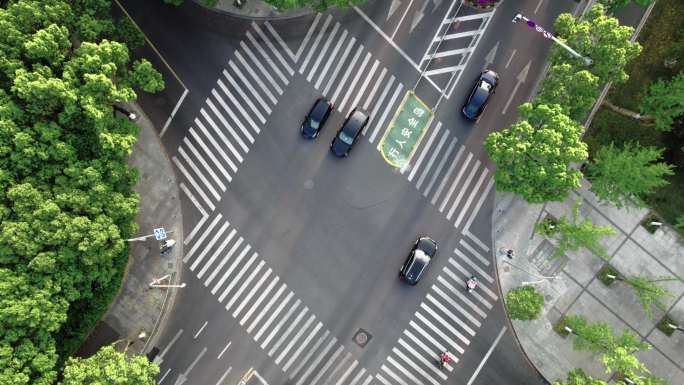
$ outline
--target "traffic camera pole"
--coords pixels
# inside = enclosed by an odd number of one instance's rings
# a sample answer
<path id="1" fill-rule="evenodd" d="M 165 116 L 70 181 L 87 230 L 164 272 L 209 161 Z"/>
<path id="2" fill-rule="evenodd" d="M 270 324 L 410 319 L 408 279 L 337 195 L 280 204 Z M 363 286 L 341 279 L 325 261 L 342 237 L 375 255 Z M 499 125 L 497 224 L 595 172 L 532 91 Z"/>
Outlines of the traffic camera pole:
<path id="1" fill-rule="evenodd" d="M 544 37 L 552 40 L 563 48 L 575 57 L 583 60 L 586 66 L 589 66 L 593 64 L 593 60 L 591 58 L 583 56 L 579 53 L 557 38 L 551 33 L 547 31 L 542 27 L 538 25 L 533 21 L 529 19 L 520 13 L 519 13 L 514 16 L 512 23 L 517 23 L 520 21 L 525 21 L 528 27 L 533 28 L 537 31 L 543 34 Z"/>

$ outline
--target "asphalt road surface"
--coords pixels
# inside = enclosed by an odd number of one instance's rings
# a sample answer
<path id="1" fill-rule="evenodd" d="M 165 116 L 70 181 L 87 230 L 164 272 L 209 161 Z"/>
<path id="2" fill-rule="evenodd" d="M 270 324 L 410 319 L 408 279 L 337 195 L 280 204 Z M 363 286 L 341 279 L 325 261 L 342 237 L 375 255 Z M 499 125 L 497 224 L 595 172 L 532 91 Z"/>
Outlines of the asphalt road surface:
<path id="1" fill-rule="evenodd" d="M 168 87 L 164 93 L 140 99 L 157 126 L 178 174 L 183 197 L 185 248 L 183 279 L 188 285 L 180 291 L 159 345 L 160 384 L 248 384 L 339 385 L 539 384 L 543 382 L 519 349 L 503 309 L 494 266 L 496 257 L 491 240 L 493 169 L 481 145 L 488 133 L 508 126 L 516 120 L 516 106 L 528 99 L 541 72 L 551 43 L 534 30 L 510 21 L 518 11 L 550 30 L 556 15 L 576 8 L 574 0 L 505 0 L 494 10 L 477 11 L 454 1 L 372 1 L 358 8 L 315 14 L 291 20 L 245 21 L 207 11 L 190 2 L 177 9 L 157 1 L 121 1 L 152 43 L 144 51 L 163 71 Z M 434 113 L 406 167 L 392 168 L 377 149 L 405 95 L 412 90 Z M 417 287 L 406 286 L 396 275 L 417 236 L 430 235 L 440 248 Z M 495 69 L 501 80 L 495 96 L 479 121 L 470 123 L 461 117 L 460 108 L 483 68 Z M 349 157 L 341 160 L 330 155 L 329 144 L 347 115 L 356 106 L 370 113 L 370 121 Z M 297 130 L 314 100 L 322 95 L 334 101 L 335 109 L 317 140 L 303 140 Z M 454 361 L 441 371 L 435 364 L 439 351 L 449 350 Z M 464 281 L 472 274 L 481 282 L 474 294 L 464 291 Z"/>

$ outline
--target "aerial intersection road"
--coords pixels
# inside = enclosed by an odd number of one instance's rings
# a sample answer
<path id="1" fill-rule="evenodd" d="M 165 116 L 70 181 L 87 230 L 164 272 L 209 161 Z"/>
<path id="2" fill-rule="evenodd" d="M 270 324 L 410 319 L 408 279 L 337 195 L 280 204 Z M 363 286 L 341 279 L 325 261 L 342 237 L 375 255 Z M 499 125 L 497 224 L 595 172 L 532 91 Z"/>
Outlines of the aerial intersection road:
<path id="1" fill-rule="evenodd" d="M 365 5 L 286 20 L 244 20 L 208 11 L 190 2 L 176 9 L 159 1 L 121 1 L 155 47 L 151 57 L 164 73 L 168 87 L 162 95 L 142 97 L 141 103 L 156 124 L 180 181 L 184 219 L 184 288 L 179 291 L 158 345 L 159 384 L 201 384 L 338 385 L 543 384 L 520 350 L 505 315 L 497 282 L 491 231 L 493 199 L 493 168 L 482 147 L 485 136 L 516 121 L 516 106 L 528 99 L 543 70 L 550 42 L 533 30 L 510 21 L 520 11 L 550 30 L 558 13 L 572 12 L 577 5 L 573 0 L 503 0 L 496 9 L 476 10 L 453 0 L 413 0 L 369 1 Z M 400 282 L 397 273 L 418 235 L 430 235 L 440 247 L 417 287 Z M 481 118 L 474 122 L 462 118 L 461 108 L 481 71 L 488 67 L 501 76 L 497 90 Z M 348 113 L 358 106 L 371 117 L 348 158 L 333 157 L 328 147 Z M 322 96 L 334 102 L 334 110 L 317 140 L 303 140 L 298 128 L 315 99 Z M 410 139 L 400 159 L 390 144 L 402 132 Z M 440 351 L 449 350 L 454 360 L 442 370 L 435 363 Z M 464 291 L 464 281 L 474 274 L 481 284 L 472 294 Z M 411 112 L 426 119 L 412 121 Z"/>

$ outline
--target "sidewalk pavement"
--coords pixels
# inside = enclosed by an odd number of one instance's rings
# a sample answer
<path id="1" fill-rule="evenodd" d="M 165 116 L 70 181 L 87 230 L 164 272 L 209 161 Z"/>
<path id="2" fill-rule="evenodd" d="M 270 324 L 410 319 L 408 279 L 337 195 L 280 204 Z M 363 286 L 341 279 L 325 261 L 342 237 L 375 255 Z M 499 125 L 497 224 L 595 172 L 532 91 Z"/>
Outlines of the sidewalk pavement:
<path id="1" fill-rule="evenodd" d="M 234 16 L 243 18 L 260 19 L 284 19 L 293 18 L 309 14 L 315 12 L 309 7 L 296 9 L 285 11 L 279 11 L 273 6 L 262 0 L 242 0 L 245 4 L 241 7 L 235 7 L 235 0 L 219 0 L 215 7 L 207 7 L 204 0 L 192 0 L 205 8 L 209 8 L 215 11 L 228 14 Z"/>
<path id="2" fill-rule="evenodd" d="M 545 296 L 545 306 L 539 319 L 534 321 L 512 321 L 514 330 L 523 349 L 530 360 L 550 383 L 564 378 L 571 369 L 580 368 L 595 378 L 608 379 L 598 355 L 573 349 L 573 336 L 561 337 L 552 328 L 565 315 L 580 315 L 593 322 L 600 321 L 607 322 L 617 334 L 627 328 L 653 346 L 651 350 L 639 352 L 636 356 L 649 367 L 654 375 L 667 379 L 671 385 L 684 385 L 684 332 L 676 331 L 669 337 L 655 327 L 666 313 L 678 324 L 684 324 L 684 284 L 678 280 L 661 283 L 675 295 L 665 300 L 666 312 L 653 307 L 653 320 L 647 318 L 632 288 L 618 280 L 608 287 L 596 278 L 596 274 L 607 262 L 583 249 L 560 258 L 551 258 L 555 244 L 532 232 L 534 225 L 548 215 L 558 218 L 568 211 L 577 199 L 581 199 L 580 217 L 591 219 L 595 225 L 609 225 L 615 230 L 616 236 L 607 237 L 601 242 L 610 255 L 609 264 L 626 277 L 639 275 L 654 278 L 672 276 L 684 277 L 684 247 L 673 229 L 663 226 L 651 234 L 640 224 L 649 213 L 648 209 L 628 208 L 618 209 L 611 205 L 601 205 L 590 191 L 588 182 L 584 181 L 582 188 L 563 202 L 550 202 L 543 205 L 532 205 L 508 193 L 496 193 L 493 217 L 493 236 L 502 293 L 524 284 L 533 284 Z M 501 248 L 514 250 L 514 259 L 509 259 L 497 251 Z M 557 277 L 552 280 L 543 277 Z"/>
<path id="3" fill-rule="evenodd" d="M 129 104 L 126 108 L 135 112 L 138 117 L 136 121 L 141 130 L 129 161 L 130 166 L 138 169 L 141 178 L 134 189 L 140 196 L 139 212 L 136 221 L 139 226 L 139 233 L 136 237 L 152 234 L 154 228 L 163 227 L 170 233 L 167 238 L 176 240 L 175 247 L 164 257 L 160 256 L 159 243 L 153 236 L 143 241 L 130 242 L 130 257 L 121 288 L 106 314 L 79 350 L 78 356 L 91 356 L 102 346 L 117 341 L 123 341 L 116 346 L 122 350 L 126 340 L 129 344 L 128 353 L 143 354 L 149 351 L 155 344 L 159 331 L 163 329 L 167 312 L 172 306 L 177 289 L 161 288 L 153 288 L 149 286 L 153 279 L 169 275 L 163 284 L 178 284 L 183 252 L 183 240 L 182 215 L 179 198 L 179 191 L 173 168 L 151 121 L 138 104 Z"/>

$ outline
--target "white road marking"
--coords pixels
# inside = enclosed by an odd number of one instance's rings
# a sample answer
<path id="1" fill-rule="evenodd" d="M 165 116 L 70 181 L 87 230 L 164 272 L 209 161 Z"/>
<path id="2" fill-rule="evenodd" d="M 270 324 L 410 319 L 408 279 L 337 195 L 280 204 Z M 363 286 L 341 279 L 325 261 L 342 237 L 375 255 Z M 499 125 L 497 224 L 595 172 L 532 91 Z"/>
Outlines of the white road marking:
<path id="1" fill-rule="evenodd" d="M 397 25 L 390 38 L 392 40 L 393 40 L 404 19 L 408 13 L 414 0 L 410 0 L 410 1 L 400 19 Z"/>
<path id="2" fill-rule="evenodd" d="M 384 125 L 385 120 L 388 115 L 390 110 L 394 109 L 396 101 L 403 89 L 403 84 L 398 83 L 396 88 L 388 104 L 380 118 L 376 123 L 376 127 L 374 130 L 374 134 L 378 133 L 380 127 Z M 373 142 L 375 137 L 371 135 L 370 141 Z"/>
<path id="3" fill-rule="evenodd" d="M 378 373 L 375 378 L 376 378 L 384 385 L 394 385 L 391 383 L 380 374 Z"/>
<path id="4" fill-rule="evenodd" d="M 267 337 L 262 343 L 260 348 L 265 349 L 268 344 L 275 336 L 285 323 L 288 319 L 299 306 L 301 304 L 301 300 L 297 299 L 295 302 L 288 310 L 285 314 L 271 331 Z"/>
<path id="5" fill-rule="evenodd" d="M 283 300 L 277 307 L 261 328 L 258 333 L 254 337 L 254 339 L 257 343 L 261 336 L 266 330 L 277 316 L 282 310 L 294 295 L 294 294 L 291 290 Z"/>
<path id="6" fill-rule="evenodd" d="M 536 14 L 540 8 L 544 0 L 539 0 L 538 4 L 537 5 L 534 10 L 534 14 Z"/>
<path id="7" fill-rule="evenodd" d="M 398 382 L 402 385 L 410 385 L 399 376 L 393 372 L 390 368 L 383 364 L 381 367 L 381 371 L 382 370 L 392 378 Z M 390 361 L 392 357 L 388 357 L 387 360 Z"/>
<path id="8" fill-rule="evenodd" d="M 356 385 L 357 383 L 364 374 L 366 371 L 366 369 L 365 368 L 361 368 L 361 369 L 354 378 L 353 378 L 351 383 L 348 384 L 350 385 Z M 368 376 L 367 381 L 372 380 L 372 377 Z"/>
<path id="9" fill-rule="evenodd" d="M 173 155 L 172 160 L 179 170 L 191 184 L 195 190 L 199 194 L 211 211 L 215 210 L 215 207 L 209 198 L 206 194 L 200 187 L 196 181 L 192 177 L 179 160 Z"/>
<path id="10" fill-rule="evenodd" d="M 184 160 L 190 167 L 199 178 L 203 184 L 204 188 L 205 186 L 213 196 L 216 201 L 220 201 L 221 197 L 208 180 L 193 161 L 187 154 L 184 150 L 182 146 L 178 148 L 178 152 Z"/>
<path id="11" fill-rule="evenodd" d="M 266 315 L 275 302 L 280 296 L 287 287 L 287 284 L 282 284 L 277 291 L 269 300 L 267 304 L 261 311 L 253 321 L 247 329 L 247 333 L 250 334 L 263 317 Z"/>
<path id="12" fill-rule="evenodd" d="M 343 375 L 341 376 L 335 385 L 342 385 L 343 383 L 349 376 L 352 372 L 358 365 L 358 361 L 354 360 Z"/>
<path id="13" fill-rule="evenodd" d="M 437 348 L 437 351 L 442 352 L 446 351 L 448 349 L 441 343 L 436 340 L 428 333 L 421 327 L 415 322 L 412 319 L 409 323 L 411 327 L 421 335 L 435 347 Z"/>
<path id="14" fill-rule="evenodd" d="M 235 51 L 235 56 L 241 63 L 243 67 L 251 76 L 251 77 L 257 84 L 271 101 L 274 105 L 277 104 L 277 98 L 273 95 L 260 78 L 249 65 L 245 59 L 240 53 L 239 51 Z M 247 78 L 243 78 L 247 84 L 248 83 L 246 79 Z"/>
<path id="15" fill-rule="evenodd" d="M 270 67 L 276 74 L 285 85 L 289 84 L 288 78 L 284 75 L 280 69 L 262 47 L 248 30 L 245 34 L 252 44 L 266 61 Z M 276 50 L 272 52 L 277 52 L 277 50 Z"/>
<path id="16" fill-rule="evenodd" d="M 307 353 L 302 360 L 300 360 L 298 365 L 291 373 L 289 377 L 291 379 L 293 379 L 299 371 L 303 368 L 305 364 L 318 349 L 328 336 L 331 332 L 328 330 L 326 330 L 323 335 L 319 338 L 311 349 Z M 333 341 L 330 343 L 330 347 L 336 340 L 333 336 Z M 288 364 L 291 364 L 292 358 Z M 316 333 L 311 333 L 314 334 Z M 288 366 L 290 365 L 285 365 Z"/>
<path id="17" fill-rule="evenodd" d="M 303 310 L 299 313 L 293 321 L 289 322 L 289 326 L 272 347 L 268 353 L 269 357 L 273 355 L 280 347 L 283 343 L 306 314 L 309 309 L 305 306 Z M 275 363 L 277 364 L 280 362 L 278 361 Z"/>
<path id="18" fill-rule="evenodd" d="M 217 357 L 217 359 L 220 359 L 227 349 L 231 346 L 232 342 L 230 340 L 225 346 Z"/>
<path id="19" fill-rule="evenodd" d="M 193 339 L 197 339 L 197 338 L 205 328 L 207 326 L 208 322 L 209 321 L 205 321 L 203 325 L 200 328 L 195 334 L 193 337 Z"/>
<path id="20" fill-rule="evenodd" d="M 216 90 L 212 89 L 211 93 L 219 104 L 220 104 L 224 111 L 226 111 L 232 120 L 232 122 L 236 124 L 242 133 L 246 136 L 250 143 L 254 143 L 254 138 L 245 127 L 235 113 L 226 103 Z M 235 138 L 246 153 L 249 152 L 249 149 L 242 140 L 232 128 L 214 104 L 208 98 L 208 104 L 221 121 Z"/>
<path id="21" fill-rule="evenodd" d="M 323 383 L 324 384 L 330 384 L 330 382 L 333 378 L 339 371 L 347 362 L 351 357 L 351 353 L 347 352 L 338 365 L 334 368 L 333 369 L 330 374 Z"/>
<path id="22" fill-rule="evenodd" d="M 276 48 L 262 31 L 260 27 L 255 23 L 253 21 L 253 27 L 257 33 L 268 46 L 271 50 L 288 72 L 290 76 L 294 74 L 294 71 Z M 289 48 L 267 20 L 265 23 L 266 28 L 270 31 L 272 35 L 292 58 L 292 53 Z M 284 83 L 288 85 L 288 82 Z"/>
<path id="23" fill-rule="evenodd" d="M 317 382 L 322 376 L 329 368 L 334 362 L 341 353 L 343 349 L 343 346 L 340 346 L 326 362 L 324 366 L 323 367 L 314 378 L 310 383 L 309 385 L 315 385 Z"/>
<path id="24" fill-rule="evenodd" d="M 186 88 L 184 91 L 176 104 L 173 109 L 170 115 L 167 119 L 160 133 L 160 137 L 163 137 L 171 122 L 178 110 L 180 106 L 189 92 Z"/>
<path id="25" fill-rule="evenodd" d="M 238 93 L 256 116 L 262 124 L 266 123 L 266 120 L 254 103 L 253 104 L 252 99 L 248 98 L 247 96 L 240 86 L 227 71 L 223 70 L 223 74 L 233 87 Z M 219 78 L 215 83 L 222 89 L 224 93 L 228 94 L 226 85 Z M 240 102 L 235 101 L 236 105 Z M 259 132 L 257 129 L 257 135 Z"/>
<path id="26" fill-rule="evenodd" d="M 215 156 L 212 150 L 211 151 L 201 138 L 192 127 L 189 130 L 190 135 L 198 144 L 203 150 L 206 155 L 210 158 L 214 165 L 222 174 L 228 181 L 229 183 L 233 180 L 231 176 L 221 163 Z"/>
<path id="27" fill-rule="evenodd" d="M 226 220 L 219 229 L 217 233 L 212 234 L 213 237 L 207 245 L 203 249 L 199 256 L 195 259 L 190 267 L 190 271 L 194 271 L 197 266 L 204 258 L 218 240 L 229 226 L 229 224 Z"/>
<path id="28" fill-rule="evenodd" d="M 248 104 L 263 123 L 265 123 L 266 120 L 257 107 L 254 104 L 251 99 L 246 94 L 235 80 L 227 70 L 223 70 L 223 75 L 231 84 Z M 247 87 L 260 104 L 267 114 L 269 114 L 272 112 L 267 104 L 256 91 L 249 82 L 246 82 Z M 228 63 L 234 71 L 240 75 L 242 79 L 245 79 L 241 72 L 239 70 L 232 61 Z"/>
<path id="29" fill-rule="evenodd" d="M 476 370 L 471 377 L 467 383 L 467 385 L 471 385 L 474 381 L 482 368 L 490 356 L 492 352 L 500 340 L 507 328 L 505 325 L 500 332 L 490 348 L 487 352 L 483 359 L 478 366 Z"/>
<path id="30" fill-rule="evenodd" d="M 258 273 L 265 264 L 265 261 L 261 260 L 257 265 L 255 269 L 251 272 L 245 280 L 239 287 L 236 293 L 232 296 L 230 300 L 225 307 L 228 312 L 232 306 L 247 288 Z M 238 281 L 241 275 L 239 273 L 235 280 L 230 283 L 232 284 Z M 250 260 L 256 258 L 259 254 L 255 252 L 252 256 Z M 247 267 L 251 264 L 248 260 Z M 236 316 L 234 314 L 234 319 Z"/>
<path id="31" fill-rule="evenodd" d="M 513 58 L 517 51 L 517 49 L 513 49 L 509 58 L 506 63 L 504 68 L 507 69 L 509 66 Z"/>
<path id="32" fill-rule="evenodd" d="M 487 168 L 483 167 L 479 178 L 474 188 L 472 188 L 471 192 L 454 224 L 454 227 L 456 227 L 460 224 L 469 208 L 476 194 L 478 193 L 481 186 L 488 174 Z"/>
<path id="33" fill-rule="evenodd" d="M 271 291 L 279 281 L 280 277 L 276 275 L 272 281 L 269 284 L 262 292 L 260 296 L 259 296 L 257 300 L 247 312 L 240 321 L 240 325 L 244 325 L 245 323 L 251 316 L 265 299 L 266 297 Z"/>
<path id="34" fill-rule="evenodd" d="M 244 275 L 251 265 L 256 259 L 259 253 L 254 252 L 242 268 L 237 274 L 230 282 L 229 284 L 219 297 L 219 302 L 223 303 L 222 302 L 228 294 L 238 282 L 243 275 Z M 218 285 L 224 282 L 219 281 Z"/>
<path id="35" fill-rule="evenodd" d="M 472 36 L 481 33 L 481 31 L 479 30 L 472 30 L 470 31 L 461 32 L 444 35 L 443 37 L 435 37 L 432 42 L 437 42 L 447 40 L 457 39 L 459 38 Z"/>
<path id="36" fill-rule="evenodd" d="M 470 161 L 473 157 L 473 154 L 469 152 L 464 163 L 460 167 L 459 173 L 450 186 L 446 196 L 442 202 L 439 208 L 439 212 L 443 212 L 443 211 L 450 200 L 453 193 L 457 185 L 465 171 Z"/>
<path id="37" fill-rule="evenodd" d="M 313 66 L 309 72 L 306 79 L 309 83 L 316 72 L 324 56 L 325 57 L 328 50 L 340 27 L 340 23 L 335 23 L 335 24 L 326 41 L 321 51 L 322 52 L 317 53 L 317 58 Z"/>
<path id="38" fill-rule="evenodd" d="M 333 337 L 326 346 L 323 350 L 317 357 L 314 361 L 303 374 L 295 385 L 302 385 L 305 380 L 318 365 L 320 362 L 327 354 L 332 347 L 338 340 L 334 337 Z M 309 385 L 313 385 L 312 381 Z M 330 359 L 329 362 L 333 362 Z"/>
<path id="39" fill-rule="evenodd" d="M 236 159 L 237 159 L 239 163 L 242 163 L 244 159 L 233 145 L 227 138 L 218 126 L 203 108 L 201 107 L 200 112 L 212 128 L 222 141 L 228 148 Z M 196 118 L 195 123 L 197 124 L 198 120 Z"/>
<path id="40" fill-rule="evenodd" d="M 237 172 L 237 166 L 228 156 L 223 150 L 223 147 L 219 145 L 203 124 L 197 119 L 195 119 L 195 124 L 209 141 L 212 145 L 219 153 L 234 173 Z"/>
<path id="41" fill-rule="evenodd" d="M 460 283 L 458 289 L 452 285 L 445 279 L 441 276 L 438 276 L 438 281 L 452 293 L 456 295 L 460 300 L 466 304 L 473 310 L 480 315 L 483 319 L 487 317 L 487 313 L 482 310 L 461 292 L 466 289 L 460 287 Z M 454 273 L 449 270 L 447 266 L 442 270 L 458 283 L 457 278 Z"/>
<path id="42" fill-rule="evenodd" d="M 461 185 L 462 187 L 454 201 L 447 215 L 447 220 L 451 220 L 451 218 L 460 202 L 477 171 L 480 165 L 480 161 L 476 159 L 476 162 L 474 166 L 471 170 L 463 184 Z"/>
<path id="43" fill-rule="evenodd" d="M 472 20 L 483 19 L 490 17 L 494 12 L 492 11 L 493 12 L 484 13 L 480 13 L 476 14 L 457 17 L 453 18 L 445 19 L 444 24 L 451 24 L 458 20 L 460 22 Z"/>
<path id="44" fill-rule="evenodd" d="M 333 18 L 332 19 L 332 15 L 328 15 L 322 27 L 319 31 L 304 61 L 300 67 L 299 71 L 300 75 L 304 73 L 304 69 L 306 68 L 314 53 L 324 34 Z"/>
<path id="45" fill-rule="evenodd" d="M 367 110 L 369 106 L 376 94 L 379 87 L 387 72 L 387 70 L 384 66 L 372 89 L 369 95 L 363 105 L 363 110 Z M 364 136 L 367 130 L 367 127 L 365 127 L 363 132 Z"/>
<path id="46" fill-rule="evenodd" d="M 314 86 L 316 89 L 320 89 L 321 83 L 324 78 L 325 78 L 328 71 L 333 61 L 338 61 L 338 69 L 341 64 L 337 59 L 337 55 L 349 32 L 345 29 L 341 36 L 338 40 L 336 45 L 325 64 Z"/>
<path id="47" fill-rule="evenodd" d="M 190 241 L 194 235 L 195 231 L 206 219 L 209 216 L 196 198 L 189 190 L 186 185 L 182 182 L 180 182 L 180 187 L 188 197 L 191 201 L 197 210 L 201 213 L 202 217 L 201 221 L 195 227 L 191 233 L 191 234 L 184 238 L 184 244 L 187 245 Z"/>
<path id="48" fill-rule="evenodd" d="M 193 246 L 190 250 L 185 256 L 183 260 L 184 263 L 188 263 L 187 262 L 209 234 L 213 232 L 213 229 L 218 223 L 221 220 L 222 216 L 219 212 L 212 222 L 207 230 L 202 234 L 200 238 Z"/>
<path id="49" fill-rule="evenodd" d="M 351 62 L 347 65 L 347 69 L 344 74 L 341 80 L 337 84 L 337 88 L 331 98 L 333 102 L 337 103 L 337 99 L 339 94 L 347 80 L 347 79 L 359 58 L 361 53 L 364 49 L 364 45 L 358 45 L 356 52 L 353 57 Z"/>
<path id="50" fill-rule="evenodd" d="M 455 147 L 457 143 L 457 139 L 455 136 L 451 141 L 444 156 L 441 159 L 428 185 L 423 193 L 423 196 L 426 197 L 428 196 L 438 177 L 441 173 L 451 153 Z"/>
<path id="51" fill-rule="evenodd" d="M 353 78 L 350 84 L 346 87 L 347 91 L 344 97 L 338 107 L 339 110 L 344 112 L 344 107 L 347 101 L 352 93 L 359 92 L 355 88 L 357 83 L 360 78 L 362 73 L 364 73 L 366 65 L 367 65 L 369 60 L 371 56 L 370 52 L 367 52 L 361 65 L 356 71 L 355 70 L 356 74 Z M 351 108 L 355 107 L 352 104 Z"/>
<path id="52" fill-rule="evenodd" d="M 270 275 L 273 269 L 269 268 L 260 278 L 257 282 L 252 288 L 247 295 L 233 313 L 233 317 L 236 318 L 240 313 L 244 307 L 251 299 L 256 293 L 264 282 Z"/>
<path id="53" fill-rule="evenodd" d="M 412 360 L 408 357 L 405 354 L 395 347 L 391 350 L 394 353 L 407 364 L 415 371 L 421 374 L 427 380 L 434 385 L 439 385 L 439 382 L 436 380 L 418 365 Z"/>
<path id="54" fill-rule="evenodd" d="M 436 326 L 431 322 L 420 312 L 416 312 L 415 315 L 420 321 L 430 329 L 443 340 L 451 347 L 458 351 L 461 355 L 464 353 L 464 349 L 459 346 L 452 338 L 443 333 L 441 329 Z M 445 349 L 444 351 L 450 349 Z"/>
<path id="55" fill-rule="evenodd" d="M 257 134 L 260 132 L 260 128 L 258 126 L 247 112 L 242 105 L 232 93 L 226 88 L 222 88 L 221 85 L 225 86 L 222 82 L 218 82 L 219 86 L 225 95 L 229 98 L 233 105 L 237 108 L 244 120 L 246 120 Z M 225 110 L 229 110 L 227 104 L 213 88 L 212 92 L 217 100 Z M 243 129 L 243 132 L 250 142 L 254 144 L 254 139 L 252 135 L 247 131 Z"/>
<path id="56" fill-rule="evenodd" d="M 184 136 L 183 142 L 190 151 L 194 156 L 206 170 L 212 178 L 217 185 L 218 185 L 222 192 L 226 192 L 226 186 L 216 174 L 214 171 L 213 167 L 210 166 L 204 158 L 197 150 L 192 144 L 188 138 Z"/>
<path id="57" fill-rule="evenodd" d="M 438 295 L 452 307 L 454 308 L 462 314 L 471 322 L 477 327 L 481 327 L 481 323 L 473 316 L 437 286 L 433 284 L 432 289 Z"/>
<path id="58" fill-rule="evenodd" d="M 267 69 L 263 66 L 259 60 L 254 54 L 250 48 L 241 40 L 240 44 L 243 50 L 251 60 L 255 64 L 261 73 L 268 81 L 278 94 L 283 95 L 283 90 L 280 86 L 271 75 Z M 236 56 L 238 56 L 239 52 L 236 52 Z M 237 58 L 239 59 L 242 57 L 240 56 Z"/>
<path id="59" fill-rule="evenodd" d="M 436 158 L 439 154 L 449 135 L 449 131 L 445 130 L 442 135 L 435 149 L 432 153 L 425 168 L 424 167 L 423 172 L 419 178 L 416 184 L 416 188 L 420 191 L 421 186 L 428 174 Z"/>
<path id="60" fill-rule="evenodd" d="M 225 264 L 231 259 L 233 254 L 234 254 L 244 241 L 243 237 L 240 237 L 231 248 L 224 258 L 223 258 L 219 264 L 212 272 L 203 285 L 206 287 L 212 282 L 215 277 L 221 270 Z M 239 262 L 249 250 L 252 247 L 248 244 L 243 251 L 241 256 L 234 263 L 224 276 L 227 276 L 234 268 L 236 263 L 240 263 Z M 217 290 L 221 285 L 224 281 L 220 281 L 214 288 L 211 292 L 215 294 Z"/>
<path id="61" fill-rule="evenodd" d="M 318 322 L 314 328 L 307 336 L 290 358 L 287 363 L 283 366 L 282 370 L 286 373 L 289 368 L 295 361 L 299 355 L 310 342 L 313 337 L 317 334 L 319 330 L 323 325 L 321 322 Z M 324 337 L 321 337 L 315 345 L 314 344 L 313 351 L 319 346 L 322 341 Z M 310 316 L 315 318 L 315 315 Z"/>
<path id="62" fill-rule="evenodd" d="M 157 385 L 160 385 L 168 375 L 170 373 L 171 369 L 169 367 L 167 370 L 157 383 Z"/>
<path id="63" fill-rule="evenodd" d="M 350 105 L 354 107 L 359 106 L 360 98 L 364 95 L 367 88 L 379 64 L 379 60 L 375 60 L 368 74 L 363 82 L 362 81 L 361 87 L 356 93 L 356 97 Z"/>
<path id="64" fill-rule="evenodd" d="M 459 249 L 455 249 L 454 251 L 456 255 L 467 264 L 474 270 L 476 271 L 490 283 L 494 283 L 494 279 L 475 263 L 469 258 Z M 486 286 L 481 283 L 478 286 L 479 289 L 481 287 L 486 288 Z"/>
<path id="65" fill-rule="evenodd" d="M 446 315 L 455 322 L 463 328 L 466 332 L 472 336 L 475 336 L 475 331 L 469 326 L 461 320 L 462 319 L 448 309 L 432 295 L 428 293 L 426 298 L 442 311 L 442 313 Z"/>
<path id="66" fill-rule="evenodd" d="M 158 357 L 163 358 L 168 352 L 182 334 L 183 333 L 183 329 L 179 329 L 167 346 L 161 352 Z"/>
<path id="67" fill-rule="evenodd" d="M 426 367 L 431 368 L 432 372 L 443 380 L 447 380 L 448 377 L 437 368 L 433 360 L 428 360 L 422 355 L 401 338 L 399 338 L 398 343 L 406 349 L 410 353 L 414 356 L 416 360 L 420 362 Z M 413 340 L 420 346 L 428 353 L 428 357 L 437 357 L 437 353 L 430 353 L 430 351 L 422 342 Z M 416 337 L 411 334 L 411 336 Z"/>
<path id="68" fill-rule="evenodd" d="M 459 277 L 449 269 L 445 266 L 443 270 L 445 274 L 446 274 L 456 282 L 465 282 L 466 278 L 471 276 L 472 274 L 464 268 L 451 258 L 449 258 L 449 263 L 451 263 L 455 268 L 461 272 L 462 276 L 463 277 Z M 475 298 L 486 307 L 491 310 L 492 305 L 485 299 L 480 295 L 478 291 L 474 291 L 468 295 Z"/>
<path id="69" fill-rule="evenodd" d="M 420 166 L 424 158 L 427 154 L 428 150 L 431 146 L 442 125 L 441 122 L 438 121 L 434 129 L 427 142 L 423 148 L 419 157 L 415 164 L 413 165 L 410 173 L 408 177 L 408 181 L 412 181 Z"/>
<path id="70" fill-rule="evenodd" d="M 424 72 L 422 76 L 427 77 L 444 73 L 451 72 L 460 71 L 464 69 L 466 67 L 463 65 L 455 65 L 457 66 L 442 67 L 437 69 Z"/>
<path id="71" fill-rule="evenodd" d="M 374 107 L 370 115 L 372 117 L 376 116 L 385 99 L 395 80 L 394 75 L 391 75 L 388 83 L 387 83 Z M 379 126 L 376 126 L 374 131 L 371 134 L 371 138 L 370 136 L 369 140 L 372 144 L 378 132 Z M 367 125 L 366 130 L 368 129 L 369 125 Z"/>
<path id="72" fill-rule="evenodd" d="M 434 205 L 438 199 L 447 183 L 451 177 L 456 165 L 460 159 L 460 158 L 465 151 L 465 146 L 461 146 L 458 152 L 455 157 L 452 161 L 448 169 L 446 174 L 443 178 L 436 192 L 431 201 L 431 204 Z"/>
<path id="73" fill-rule="evenodd" d="M 454 327 L 453 327 L 451 323 L 447 321 L 444 317 L 439 314 L 431 307 L 426 303 L 422 302 L 420 306 L 427 313 L 444 326 L 449 331 L 465 344 L 469 345 L 470 340 Z M 465 352 L 459 350 L 462 354 Z M 430 296 L 433 300 L 435 298 Z M 420 312 L 416 314 L 421 314 Z"/>
<path id="74" fill-rule="evenodd" d="M 334 81 L 345 62 L 352 48 L 356 41 L 356 37 L 352 37 L 347 45 L 343 54 L 341 58 L 337 60 L 337 64 L 332 74 L 329 78 L 325 88 L 323 91 L 323 95 L 328 95 L 331 87 Z"/>
<path id="75" fill-rule="evenodd" d="M 305 323 L 285 347 L 275 361 L 276 364 L 279 364 L 285 356 L 299 339 L 302 335 L 309 327 L 315 319 L 315 315 L 310 315 Z"/>
<path id="76" fill-rule="evenodd" d="M 322 15 L 321 13 L 317 13 L 315 18 L 308 30 L 295 56 L 294 61 L 298 61 L 300 56 L 308 43 Z"/>
<path id="77" fill-rule="evenodd" d="M 475 250 L 475 249 L 462 239 L 458 243 L 471 253 L 470 254 L 474 256 L 481 262 L 486 266 L 490 266 L 490 262 L 483 256 Z"/>
<path id="78" fill-rule="evenodd" d="M 230 365 L 224 374 L 219 378 L 219 379 L 215 385 L 222 385 L 223 381 L 227 375 L 231 372 L 232 368 Z"/>
<path id="79" fill-rule="evenodd" d="M 465 54 L 473 51 L 474 49 L 469 47 L 467 48 L 462 48 L 445 51 L 440 51 L 423 58 L 421 61 L 430 60 L 432 59 L 445 57 Z"/>

